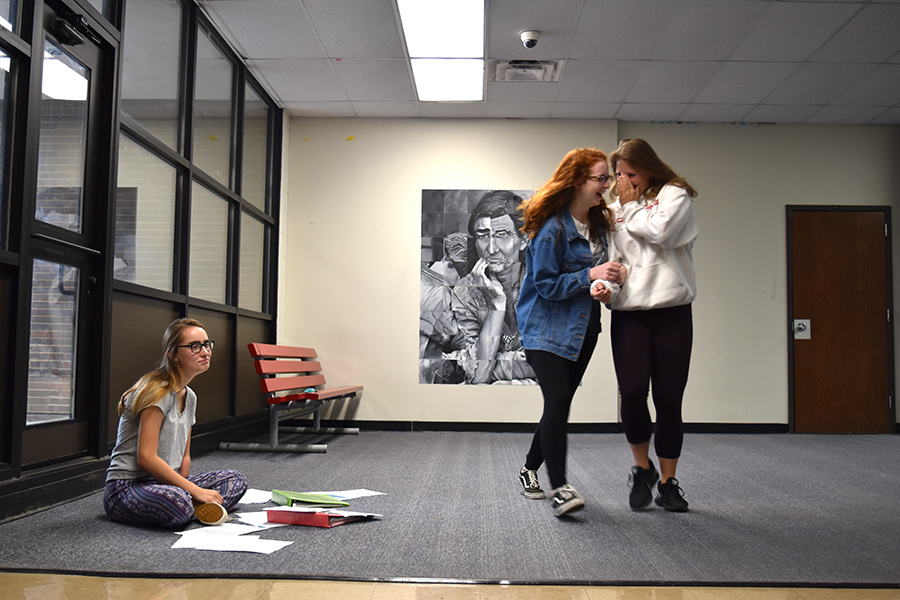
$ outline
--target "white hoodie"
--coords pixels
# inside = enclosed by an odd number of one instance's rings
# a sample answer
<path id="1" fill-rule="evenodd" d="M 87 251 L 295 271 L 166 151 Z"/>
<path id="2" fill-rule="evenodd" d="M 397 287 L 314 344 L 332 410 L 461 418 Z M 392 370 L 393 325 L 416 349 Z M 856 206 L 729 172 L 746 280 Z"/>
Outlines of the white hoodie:
<path id="1" fill-rule="evenodd" d="M 609 235 L 609 261 L 621 261 L 628 268 L 626 281 L 621 287 L 613 283 L 601 282 L 613 292 L 608 308 L 622 311 L 645 310 L 690 304 L 696 298 L 696 280 L 692 260 L 692 246 L 699 232 L 692 211 L 692 199 L 683 188 L 666 184 L 655 199 L 642 199 L 622 206 L 617 202 L 611 205 L 612 225 Z"/>

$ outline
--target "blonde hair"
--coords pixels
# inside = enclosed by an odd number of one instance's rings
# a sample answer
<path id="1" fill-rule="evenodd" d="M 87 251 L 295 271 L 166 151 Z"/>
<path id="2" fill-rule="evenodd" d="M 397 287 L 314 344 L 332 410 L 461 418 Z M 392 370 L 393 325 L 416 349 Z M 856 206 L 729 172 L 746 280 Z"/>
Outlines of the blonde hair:
<path id="1" fill-rule="evenodd" d="M 192 327 L 204 328 L 202 324 L 194 319 L 182 318 L 174 321 L 168 326 L 163 337 L 163 346 L 164 354 L 157 368 L 141 377 L 138 381 L 121 396 L 118 405 L 118 413 L 120 417 L 123 413 L 125 408 L 125 399 L 134 392 L 134 399 L 131 410 L 132 414 L 137 415 L 143 410 L 160 402 L 167 394 L 180 388 L 180 375 L 174 359 L 185 330 Z"/>
<path id="2" fill-rule="evenodd" d="M 575 187 L 587 181 L 592 167 L 598 163 L 607 161 L 606 153 L 594 148 L 582 148 L 572 150 L 566 154 L 550 179 L 534 192 L 530 199 L 524 201 L 520 206 L 523 216 L 523 224 L 521 231 L 530 239 L 536 235 L 547 220 L 558 214 L 560 210 L 571 202 L 575 194 Z M 588 224 L 592 233 L 608 230 L 607 208 L 604 201 L 599 206 L 591 207 L 588 213 Z"/>

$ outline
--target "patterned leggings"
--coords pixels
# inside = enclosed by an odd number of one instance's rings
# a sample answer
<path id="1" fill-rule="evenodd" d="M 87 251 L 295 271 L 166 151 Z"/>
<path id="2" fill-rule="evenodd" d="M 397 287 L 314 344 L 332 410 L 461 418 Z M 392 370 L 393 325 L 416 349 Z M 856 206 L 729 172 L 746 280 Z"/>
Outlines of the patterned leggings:
<path id="1" fill-rule="evenodd" d="M 113 521 L 135 525 L 152 525 L 171 528 L 184 527 L 193 517 L 194 509 L 190 494 L 185 490 L 176 486 L 161 484 L 150 475 L 132 480 L 123 479 L 107 481 L 105 489 L 104 499 L 104 509 Z M 222 495 L 224 508 L 229 511 L 236 505 L 248 488 L 246 478 L 239 472 L 232 470 L 221 470 L 201 473 L 189 476 L 189 480 L 202 488 L 216 490 Z"/>

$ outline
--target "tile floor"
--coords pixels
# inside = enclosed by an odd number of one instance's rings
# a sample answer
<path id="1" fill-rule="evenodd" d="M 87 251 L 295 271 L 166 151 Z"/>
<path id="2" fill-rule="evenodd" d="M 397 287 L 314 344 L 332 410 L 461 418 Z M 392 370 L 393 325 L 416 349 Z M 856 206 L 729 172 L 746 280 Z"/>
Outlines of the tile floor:
<path id="1" fill-rule="evenodd" d="M 900 589 L 733 588 L 705 587 L 613 587 L 473 585 L 312 581 L 235 579 L 178 579 L 112 578 L 32 573 L 0 573 L 0 600 L 107 600 L 310 600 L 890 600 L 900 599 Z"/>

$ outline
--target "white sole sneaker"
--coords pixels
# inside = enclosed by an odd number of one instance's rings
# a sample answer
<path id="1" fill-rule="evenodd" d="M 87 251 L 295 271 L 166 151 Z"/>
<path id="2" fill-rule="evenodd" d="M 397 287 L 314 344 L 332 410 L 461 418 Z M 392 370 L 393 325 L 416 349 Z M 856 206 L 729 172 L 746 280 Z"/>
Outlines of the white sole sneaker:
<path id="1" fill-rule="evenodd" d="M 552 502 L 553 509 L 557 517 L 581 510 L 585 505 L 584 500 L 576 490 L 567 484 L 554 491 Z"/>
<path id="2" fill-rule="evenodd" d="M 227 511 L 222 505 L 212 502 L 195 504 L 195 517 L 202 523 L 206 525 L 218 525 L 225 522 L 229 519 Z"/>

